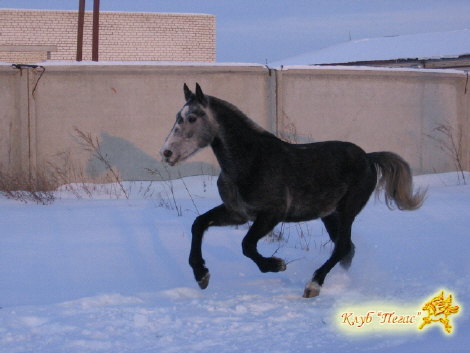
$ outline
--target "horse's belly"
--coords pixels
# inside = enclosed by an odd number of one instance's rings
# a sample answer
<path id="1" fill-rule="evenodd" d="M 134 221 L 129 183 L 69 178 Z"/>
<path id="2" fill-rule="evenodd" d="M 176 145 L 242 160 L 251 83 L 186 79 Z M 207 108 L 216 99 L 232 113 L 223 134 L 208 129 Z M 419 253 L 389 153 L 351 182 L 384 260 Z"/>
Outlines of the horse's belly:
<path id="1" fill-rule="evenodd" d="M 336 210 L 335 206 L 330 208 L 324 209 L 323 210 L 315 209 L 306 210 L 304 209 L 291 212 L 287 213 L 285 221 L 288 222 L 301 222 L 308 221 L 320 218 L 327 216 L 335 211 Z"/>
<path id="2" fill-rule="evenodd" d="M 304 194 L 300 197 L 293 198 L 288 205 L 286 216 L 286 222 L 298 222 L 311 220 L 328 216 L 336 210 L 339 201 L 344 194 L 344 188 L 340 187 L 335 190 L 329 190 L 325 192 L 313 195 Z"/>

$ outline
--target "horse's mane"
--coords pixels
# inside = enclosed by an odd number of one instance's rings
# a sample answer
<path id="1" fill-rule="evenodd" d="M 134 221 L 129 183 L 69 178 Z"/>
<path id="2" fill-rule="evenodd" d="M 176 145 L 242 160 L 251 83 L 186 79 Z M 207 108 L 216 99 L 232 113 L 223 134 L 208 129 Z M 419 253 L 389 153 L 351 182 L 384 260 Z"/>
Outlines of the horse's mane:
<path id="1" fill-rule="evenodd" d="M 276 137 L 255 122 L 233 104 L 219 98 L 211 96 L 206 96 L 209 102 L 209 106 L 214 113 L 214 116 L 216 120 L 223 125 L 227 126 L 231 126 L 233 128 L 242 128 L 248 129 L 253 132 L 267 136 Z"/>

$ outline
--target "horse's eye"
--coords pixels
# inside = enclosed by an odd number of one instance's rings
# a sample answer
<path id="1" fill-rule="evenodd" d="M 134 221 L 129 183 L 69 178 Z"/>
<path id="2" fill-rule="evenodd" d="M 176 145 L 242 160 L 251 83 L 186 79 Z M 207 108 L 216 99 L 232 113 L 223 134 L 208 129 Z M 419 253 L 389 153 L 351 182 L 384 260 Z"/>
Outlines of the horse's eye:
<path id="1" fill-rule="evenodd" d="M 190 123 L 194 123 L 196 121 L 196 117 L 192 116 L 191 115 L 188 119 L 189 124 Z"/>

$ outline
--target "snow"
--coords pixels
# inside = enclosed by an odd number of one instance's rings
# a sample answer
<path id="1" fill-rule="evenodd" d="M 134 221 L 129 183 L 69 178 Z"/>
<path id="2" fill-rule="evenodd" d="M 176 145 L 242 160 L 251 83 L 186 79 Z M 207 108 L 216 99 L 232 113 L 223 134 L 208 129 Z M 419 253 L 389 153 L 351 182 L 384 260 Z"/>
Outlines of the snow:
<path id="1" fill-rule="evenodd" d="M 346 65 L 287 65 L 285 66 L 283 65 L 277 68 L 283 71 L 294 70 L 313 70 L 344 71 L 365 71 L 388 72 L 404 72 L 416 74 L 416 73 L 420 74 L 421 73 L 428 75 L 433 73 L 438 74 L 444 74 L 448 75 L 466 77 L 466 72 L 456 69 L 430 69 L 418 68 L 396 67 L 377 67 L 356 65 L 352 66 Z"/>
<path id="2" fill-rule="evenodd" d="M 170 66 L 203 67 L 234 67 L 247 68 L 251 67 L 260 68 L 264 68 L 267 66 L 257 63 L 231 62 L 202 62 L 180 61 L 88 61 L 90 60 L 76 61 L 50 60 L 35 63 L 35 65 L 46 67 L 63 67 L 61 66 L 76 67 L 101 66 L 109 67 L 107 66 Z M 0 62 L 0 66 L 12 66 L 11 63 Z"/>
<path id="3" fill-rule="evenodd" d="M 59 66 L 186 66 L 191 67 L 195 66 L 202 67 L 231 67 L 235 66 L 240 67 L 265 67 L 265 65 L 254 63 L 222 63 L 208 62 L 164 61 L 79 61 L 64 61 L 48 60 L 50 61 L 40 62 L 36 65 L 41 65 L 46 67 Z"/>
<path id="4" fill-rule="evenodd" d="M 470 29 L 454 31 L 416 34 L 388 37 L 374 38 L 355 40 L 347 42 L 282 60 L 271 64 L 272 66 L 291 65 L 305 65 L 345 63 L 367 61 L 396 60 L 394 59 L 417 59 L 421 60 L 428 59 L 451 58 L 456 58 L 461 55 L 470 54 Z"/>
<path id="5" fill-rule="evenodd" d="M 356 255 L 349 271 L 336 266 L 327 278 L 320 296 L 312 299 L 302 299 L 303 289 L 315 269 L 325 261 L 333 248 L 320 221 L 285 225 L 276 229 L 284 234 L 283 241 L 260 241 L 260 251 L 267 256 L 275 253 L 289 262 L 287 270 L 281 273 L 261 274 L 253 263 L 242 255 L 240 242 L 248 227 L 211 228 L 206 235 L 203 250 L 211 275 L 211 283 L 205 291 L 199 290 L 187 261 L 190 243 L 190 228 L 195 215 L 219 204 L 215 178 L 208 176 L 191 177 L 171 182 L 145 183 L 124 183 L 130 199 L 123 198 L 118 185 L 67 185 L 56 191 L 56 202 L 46 206 L 0 198 L 0 353 L 29 352 L 218 352 L 406 352 L 467 352 L 470 341 L 470 266 L 468 255 L 470 244 L 470 185 L 464 185 L 456 173 L 415 177 L 415 185 L 428 188 L 428 196 L 423 208 L 412 212 L 389 211 L 383 203 L 372 198 L 354 224 L 353 239 L 356 245 Z M 422 331 L 378 332 L 352 337 L 338 328 L 337 311 L 349 306 L 380 302 L 419 308 L 424 300 L 442 288 L 452 291 L 463 311 L 451 321 L 456 331 L 451 337 L 444 334 L 437 324 Z M 80 188 L 93 191 L 92 198 Z"/>

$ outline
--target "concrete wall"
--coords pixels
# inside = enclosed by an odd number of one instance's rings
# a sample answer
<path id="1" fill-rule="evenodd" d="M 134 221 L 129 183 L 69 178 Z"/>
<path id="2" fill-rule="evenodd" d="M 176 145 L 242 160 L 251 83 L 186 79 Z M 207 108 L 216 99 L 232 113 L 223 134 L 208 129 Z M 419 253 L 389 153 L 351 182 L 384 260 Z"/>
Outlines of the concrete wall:
<path id="1" fill-rule="evenodd" d="M 68 156 L 88 174 L 95 177 L 105 174 L 105 167 L 80 146 L 80 141 L 74 131 L 75 127 L 98 138 L 103 151 L 125 180 L 143 180 L 155 178 L 145 170 L 158 168 L 164 176 L 167 171 L 161 166 L 159 151 L 167 135 L 174 123 L 176 114 L 184 104 L 183 86 L 185 82 L 193 88 L 198 81 L 207 92 L 229 99 L 235 104 L 240 106 L 262 126 L 272 129 L 270 108 L 275 107 L 269 94 L 269 75 L 264 67 L 236 66 L 231 67 L 205 66 L 47 66 L 44 74 L 40 70 L 32 71 L 34 86 L 39 78 L 36 90 L 30 101 L 30 142 L 32 146 L 31 164 L 41 166 L 49 162 L 60 164 L 63 157 Z M 173 176 L 216 172 L 217 163 L 210 150 L 206 150 L 178 169 L 171 169 Z"/>
<path id="2" fill-rule="evenodd" d="M 0 165 L 0 170 L 7 170 L 13 173 L 20 173 L 29 171 L 29 142 L 28 113 L 28 78 L 29 72 L 12 69 L 11 67 L 0 65 Z"/>
<path id="3" fill-rule="evenodd" d="M 265 128 L 291 140 L 297 141 L 344 140 L 355 142 L 369 152 L 387 150 L 397 152 L 410 162 L 415 174 L 456 170 L 455 159 L 442 149 L 444 143 L 450 142 L 434 128 L 444 124 L 451 127 L 457 141 L 461 135 L 463 169 L 470 170 L 469 131 L 470 93 L 466 92 L 467 77 L 465 73 L 440 71 L 402 71 L 398 70 L 320 68 L 271 70 L 261 66 L 231 66 L 213 65 L 193 66 L 131 65 L 61 66 L 49 65 L 44 68 L 18 70 L 8 66 L 0 66 L 0 149 L 0 165 L 4 169 L 23 173 L 50 165 L 77 168 L 91 180 L 106 174 L 106 168 L 81 145 L 75 127 L 97 139 L 101 149 L 124 180 L 148 180 L 158 178 L 147 171 L 156 168 L 165 176 L 167 172 L 160 162 L 159 150 L 175 119 L 175 115 L 184 103 L 182 87 L 185 82 L 192 88 L 198 81 L 206 93 L 230 101 Z M 181 165 L 180 169 L 168 168 L 172 176 L 217 173 L 217 163 L 211 151 L 207 149 Z"/>
<path id="4" fill-rule="evenodd" d="M 469 100 L 469 93 L 465 94 L 466 74 L 456 71 L 376 70 L 339 69 L 327 68 L 323 69 L 286 69 L 278 72 L 278 85 L 281 89 L 278 105 L 278 129 L 285 132 L 295 126 L 297 135 L 315 141 L 333 139 L 351 141 L 361 146 L 368 152 L 386 150 L 395 151 L 409 161 L 415 171 L 419 173 L 454 170 L 454 160 L 450 158 L 435 139 L 445 139 L 444 135 L 434 130 L 441 125 L 448 125 L 454 129 L 454 136 L 457 140 L 462 135 L 462 143 L 468 143 L 468 135 L 464 132 L 469 123 L 468 111 L 465 107 Z"/>
<path id="5" fill-rule="evenodd" d="M 100 61 L 172 61 L 215 62 L 215 16 L 202 14 L 133 13 L 125 12 L 104 12 L 100 13 Z M 78 11 L 14 10 L 0 9 L 0 61 L 16 63 L 34 63 L 46 60 L 76 60 Z M 85 12 L 83 60 L 91 60 L 92 32 L 92 12 Z"/>

